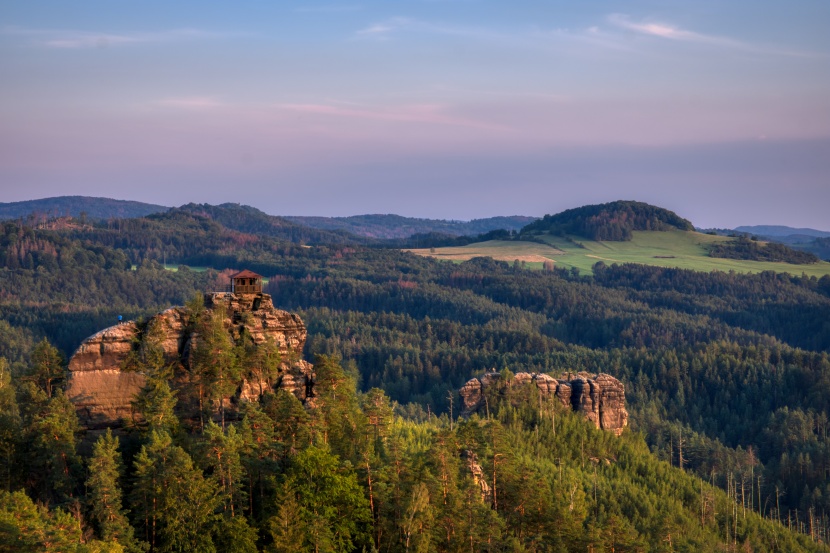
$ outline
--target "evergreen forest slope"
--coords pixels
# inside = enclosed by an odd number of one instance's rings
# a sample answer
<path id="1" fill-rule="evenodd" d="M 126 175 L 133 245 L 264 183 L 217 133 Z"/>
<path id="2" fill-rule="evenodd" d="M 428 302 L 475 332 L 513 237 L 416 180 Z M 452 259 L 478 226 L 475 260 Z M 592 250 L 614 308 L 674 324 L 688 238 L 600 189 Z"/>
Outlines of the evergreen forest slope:
<path id="1" fill-rule="evenodd" d="M 633 231 L 662 231 L 674 229 L 689 231 L 695 230 L 692 223 L 671 211 L 641 202 L 631 201 L 616 201 L 611 203 L 585 206 L 567 210 L 555 215 L 547 215 L 523 228 L 520 235 L 524 236 L 545 233 L 555 235 L 576 235 L 596 241 L 624 241 L 631 240 Z"/>
<path id="2" fill-rule="evenodd" d="M 346 217 L 312 217 L 288 216 L 284 219 L 306 226 L 327 230 L 343 230 L 359 236 L 386 239 L 404 239 L 414 235 L 435 234 L 454 236 L 475 236 L 497 230 L 518 231 L 536 219 L 535 217 L 517 216 L 506 216 L 476 219 L 469 221 L 453 221 L 404 217 L 397 215 L 362 215 Z"/>
<path id="3" fill-rule="evenodd" d="M 830 276 L 700 271 L 594 260 L 590 277 L 575 269 L 538 270 L 485 258 L 447 263 L 391 249 L 339 243 L 306 246 L 262 233 L 232 229 L 204 214 L 179 210 L 167 214 L 49 231 L 9 221 L 0 226 L 0 405 L 0 535 L 0 546 L 35 543 L 44 534 L 67 540 L 58 550 L 91 550 L 93 542 L 154 543 L 158 550 L 227 550 L 230 538 L 242 552 L 301 545 L 298 550 L 424 549 L 446 551 L 518 549 L 712 550 L 727 549 L 823 551 L 830 522 L 830 443 L 827 436 L 830 390 Z M 63 361 L 85 337 L 123 317 L 136 318 L 189 302 L 196 293 L 223 288 L 230 272 L 245 267 L 267 276 L 275 305 L 300 312 L 310 331 L 303 356 L 317 362 L 322 408 L 309 413 L 281 394 L 251 408 L 244 418 L 222 427 L 195 428 L 168 415 L 176 399 L 165 393 L 165 367 L 145 367 L 154 379 L 147 421 L 113 443 L 82 435 L 60 390 Z M 519 389 L 494 399 L 490 418 L 456 421 L 452 394 L 472 376 L 490 370 L 509 372 L 608 372 L 625 383 L 632 430 L 617 439 L 566 413 L 544 408 Z M 119 489 L 121 508 L 101 514 L 99 491 Z M 635 245 L 642 231 L 632 231 L 632 241 L 596 244 Z M 696 235 L 677 229 L 645 235 Z M 154 476 L 170 485 L 149 488 Z M 557 245 L 581 249 L 561 236 Z M 165 270 L 161 262 L 180 265 L 177 272 Z M 482 478 L 495 492 L 483 496 Z M 155 519 L 157 532 L 151 535 L 146 521 Z M 92 476 L 115 473 L 109 483 Z M 482 470 L 477 482 L 470 459 Z M 117 479 L 120 462 L 127 478 Z M 241 348 L 231 358 L 244 359 Z"/>

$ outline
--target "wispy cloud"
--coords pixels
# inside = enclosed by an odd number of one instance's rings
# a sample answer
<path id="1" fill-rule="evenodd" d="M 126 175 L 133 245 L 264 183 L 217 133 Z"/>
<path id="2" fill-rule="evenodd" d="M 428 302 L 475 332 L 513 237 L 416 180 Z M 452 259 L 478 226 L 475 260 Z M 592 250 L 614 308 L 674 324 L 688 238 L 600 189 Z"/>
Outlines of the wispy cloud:
<path id="1" fill-rule="evenodd" d="M 358 38 L 385 41 L 397 35 L 406 33 L 439 35 L 466 39 L 518 48 L 552 50 L 560 50 L 564 46 L 580 45 L 605 50 L 631 50 L 631 45 L 622 40 L 618 33 L 609 33 L 596 26 L 574 29 L 561 28 L 543 29 L 537 27 L 505 30 L 480 27 L 475 27 L 433 22 L 403 17 L 394 17 L 375 23 L 357 31 L 354 35 Z"/>
<path id="2" fill-rule="evenodd" d="M 158 101 L 154 104 L 164 107 L 194 110 L 201 110 L 217 108 L 225 105 L 215 97 L 209 96 L 189 96 L 185 97 L 178 97 L 166 98 Z"/>
<path id="3" fill-rule="evenodd" d="M 743 41 L 734 38 L 698 32 L 665 22 L 649 20 L 635 20 L 624 14 L 611 14 L 606 19 L 606 24 L 574 29 L 560 28 L 545 29 L 535 28 L 504 30 L 432 22 L 404 17 L 394 17 L 374 23 L 357 31 L 354 35 L 358 38 L 386 41 L 397 35 L 407 33 L 431 34 L 458 37 L 529 48 L 558 49 L 565 45 L 582 45 L 605 50 L 632 51 L 634 44 L 624 36 L 624 32 L 632 32 L 642 36 L 663 40 L 714 47 L 754 54 L 800 57 L 828 57 L 823 54 Z"/>
<path id="4" fill-rule="evenodd" d="M 685 29 L 665 22 L 651 21 L 633 21 L 629 16 L 622 14 L 611 14 L 608 18 L 609 23 L 616 27 L 644 35 L 673 41 L 691 43 L 720 47 L 752 53 L 802 57 L 813 57 L 817 54 L 747 42 L 728 37 L 706 34 Z"/>
<path id="5" fill-rule="evenodd" d="M 392 34 L 406 32 L 436 34 L 495 40 L 493 39 L 503 40 L 511 38 L 509 34 L 492 31 L 488 29 L 430 22 L 404 17 L 395 17 L 371 25 L 357 31 L 355 36 L 366 38 L 371 38 L 385 40 L 390 38 Z"/>
<path id="6" fill-rule="evenodd" d="M 34 29 L 14 27 L 5 27 L 0 31 L 3 35 L 24 37 L 29 40 L 32 44 L 49 48 L 70 49 L 102 48 L 138 44 L 160 43 L 175 42 L 229 36 L 225 33 L 219 33 L 190 28 L 174 29 L 156 32 L 141 32 L 119 33 L 53 29 Z"/>
<path id="7" fill-rule="evenodd" d="M 690 42 L 735 47 L 741 47 L 746 46 L 742 42 L 729 38 L 704 34 L 680 28 L 667 23 L 643 21 L 639 22 L 633 21 L 626 15 L 620 14 L 613 14 L 608 17 L 608 21 L 614 26 L 645 35 L 653 36 L 676 41 Z"/>
<path id="8" fill-rule="evenodd" d="M 305 114 L 352 118 L 391 122 L 422 123 L 468 127 L 484 130 L 508 131 L 510 128 L 491 123 L 452 115 L 446 105 L 429 104 L 398 106 L 389 108 L 371 108 L 347 105 L 317 104 L 280 104 L 276 107 L 285 110 Z"/>

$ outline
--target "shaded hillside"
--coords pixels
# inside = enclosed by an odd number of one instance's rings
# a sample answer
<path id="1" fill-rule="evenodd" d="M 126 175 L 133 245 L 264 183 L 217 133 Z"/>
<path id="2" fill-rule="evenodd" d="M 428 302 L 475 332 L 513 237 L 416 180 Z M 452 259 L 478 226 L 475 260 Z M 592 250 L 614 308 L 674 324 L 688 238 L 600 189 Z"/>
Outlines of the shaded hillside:
<path id="1" fill-rule="evenodd" d="M 764 261 L 781 262 L 793 264 L 810 264 L 819 262 L 819 258 L 810 253 L 793 249 L 783 244 L 774 242 L 760 242 L 742 236 L 732 241 L 713 244 L 709 247 L 709 253 L 713 257 L 758 261 Z"/>
<path id="2" fill-rule="evenodd" d="M 43 215 L 49 217 L 70 216 L 79 218 L 83 212 L 89 219 L 102 220 L 113 218 L 128 218 L 141 217 L 154 213 L 167 211 L 170 207 L 133 201 L 105 198 L 78 196 L 62 196 L 49 198 L 16 202 L 0 203 L 0 220 L 7 220 L 25 218 L 33 214 Z"/>
<path id="3" fill-rule="evenodd" d="M 808 253 L 825 260 L 830 260 L 830 232 L 807 228 L 796 228 L 777 226 L 757 226 L 753 227 L 739 227 L 735 230 L 754 229 L 752 233 L 767 241 L 784 244 L 795 250 Z"/>
<path id="4" fill-rule="evenodd" d="M 792 246 L 810 252 L 825 260 L 830 260 L 830 238 L 816 238 L 812 243 L 802 248 L 801 246 Z"/>
<path id="5" fill-rule="evenodd" d="M 405 217 L 392 214 L 373 214 L 344 217 L 333 217 L 289 216 L 283 218 L 296 223 L 324 230 L 340 230 L 361 236 L 385 239 L 403 239 L 416 235 L 438 234 L 456 236 L 473 236 L 500 229 L 517 231 L 536 219 L 535 217 L 521 216 L 507 216 L 476 219 L 469 221 L 454 221 Z"/>
<path id="6" fill-rule="evenodd" d="M 671 211 L 641 202 L 629 201 L 616 201 L 610 203 L 586 206 L 567 210 L 555 215 L 547 215 L 542 219 L 528 225 L 522 229 L 521 234 L 525 236 L 546 233 L 557 235 L 576 235 L 599 241 L 627 241 L 632 239 L 632 231 L 662 231 L 676 229 L 687 231 L 695 230 L 692 223 Z"/>
<path id="7" fill-rule="evenodd" d="M 286 218 L 269 215 L 253 207 L 232 203 L 227 203 L 216 206 L 205 204 L 190 203 L 175 209 L 178 211 L 208 218 L 217 222 L 229 229 L 245 233 L 277 238 L 296 243 L 313 243 L 346 244 L 365 243 L 366 239 L 338 230 L 323 230 L 295 223 Z"/>

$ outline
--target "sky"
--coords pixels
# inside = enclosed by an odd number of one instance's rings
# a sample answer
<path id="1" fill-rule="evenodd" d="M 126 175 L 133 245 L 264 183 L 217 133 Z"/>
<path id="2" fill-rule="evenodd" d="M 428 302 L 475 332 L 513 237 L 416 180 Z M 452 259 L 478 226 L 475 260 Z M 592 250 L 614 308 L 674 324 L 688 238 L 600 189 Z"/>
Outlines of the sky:
<path id="1" fill-rule="evenodd" d="M 0 0 L 0 203 L 63 195 L 99 196 L 167 204 L 239 202 L 279 215 L 347 215 L 374 213 L 463 220 L 500 215 L 543 215 L 582 205 L 622 199 L 644 201 L 674 210 L 701 227 L 773 224 L 830 229 L 830 1 L 711 0 L 559 1 L 555 0 L 193 1 Z"/>

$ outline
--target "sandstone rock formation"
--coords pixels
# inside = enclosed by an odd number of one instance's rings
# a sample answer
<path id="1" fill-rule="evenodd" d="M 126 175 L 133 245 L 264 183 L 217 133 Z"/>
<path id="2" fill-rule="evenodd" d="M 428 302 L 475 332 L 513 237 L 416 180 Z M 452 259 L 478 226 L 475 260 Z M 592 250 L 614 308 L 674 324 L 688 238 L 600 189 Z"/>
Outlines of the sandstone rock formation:
<path id="1" fill-rule="evenodd" d="M 75 405 L 82 425 L 90 429 L 121 426 L 123 420 L 134 416 L 132 402 L 145 383 L 146 377 L 140 372 L 126 370 L 126 361 L 130 352 L 139 348 L 147 328 L 156 323 L 162 329 L 160 344 L 167 362 L 174 365 L 173 386 L 182 389 L 189 383 L 188 363 L 190 351 L 198 336 L 194 332 L 188 309 L 181 307 L 173 307 L 157 315 L 141 326 L 131 321 L 105 329 L 86 339 L 71 357 L 68 368 L 67 395 Z M 258 399 L 265 391 L 281 388 L 292 393 L 303 402 L 312 397 L 313 366 L 300 358 L 307 334 L 303 321 L 295 314 L 274 308 L 271 298 L 268 294 L 235 295 L 228 293 L 211 293 L 204 296 L 205 309 L 209 311 L 223 308 L 226 315 L 224 326 L 233 338 L 238 340 L 244 329 L 257 345 L 272 339 L 282 355 L 277 377 L 264 375 L 251 370 L 234 395 L 224 400 L 225 405 L 231 405 L 241 399 Z M 180 400 L 180 406 L 188 407 Z"/>
<path id="2" fill-rule="evenodd" d="M 583 415 L 598 428 L 610 431 L 620 436 L 628 421 L 628 413 L 625 407 L 625 398 L 624 387 L 620 381 L 608 374 L 590 375 L 586 373 L 580 373 L 573 379 L 556 379 L 546 374 L 519 372 L 513 378 L 499 393 L 505 393 L 508 389 L 532 383 L 538 389 L 542 398 L 550 400 L 555 397 L 564 405 Z M 462 405 L 462 416 L 468 416 L 477 412 L 481 413 L 489 409 L 485 392 L 501 379 L 500 373 L 487 373 L 480 377 L 469 380 L 460 390 Z"/>

